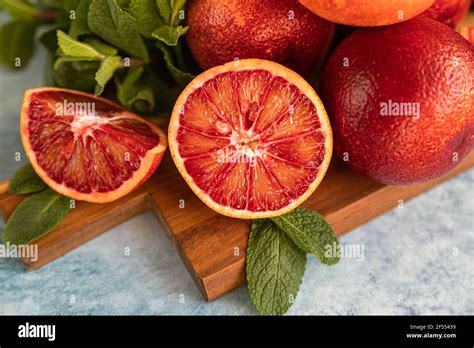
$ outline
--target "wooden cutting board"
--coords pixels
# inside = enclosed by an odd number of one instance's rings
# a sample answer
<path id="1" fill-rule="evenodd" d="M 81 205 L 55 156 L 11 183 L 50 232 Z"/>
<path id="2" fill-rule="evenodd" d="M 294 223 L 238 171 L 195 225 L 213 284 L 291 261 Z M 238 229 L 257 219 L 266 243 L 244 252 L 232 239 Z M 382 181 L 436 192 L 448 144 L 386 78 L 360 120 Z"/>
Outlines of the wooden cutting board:
<path id="1" fill-rule="evenodd" d="M 106 204 L 97 204 L 78 202 L 75 207 L 55 231 L 37 240 L 39 257 L 36 263 L 24 258 L 27 269 L 34 270 L 74 249 L 120 223 L 148 209 L 152 209 L 171 237 L 191 275 L 206 300 L 213 300 L 229 292 L 245 283 L 245 260 L 250 221 L 234 219 L 222 216 L 207 208 L 193 193 L 178 173 L 169 155 L 166 155 L 162 164 L 155 175 L 137 190 L 117 201 Z M 319 188 L 303 205 L 324 215 L 332 225 L 338 235 L 345 233 L 417 195 L 466 170 L 474 165 L 474 153 L 450 173 L 441 179 L 419 185 L 407 186 L 385 186 L 374 182 L 351 171 L 334 157 L 328 172 Z M 14 209 L 25 197 L 2 192 L 0 196 L 0 211 L 6 220 Z M 4 183 L 0 188 L 6 191 L 8 184 Z"/>

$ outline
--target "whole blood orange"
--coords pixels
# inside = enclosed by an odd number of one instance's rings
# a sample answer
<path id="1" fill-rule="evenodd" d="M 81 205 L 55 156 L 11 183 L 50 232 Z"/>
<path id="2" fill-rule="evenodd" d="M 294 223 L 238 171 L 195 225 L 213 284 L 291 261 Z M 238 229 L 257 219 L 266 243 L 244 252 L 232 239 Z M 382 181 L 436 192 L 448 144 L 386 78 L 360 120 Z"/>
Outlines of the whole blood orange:
<path id="1" fill-rule="evenodd" d="M 435 19 L 448 25 L 454 28 L 456 28 L 459 23 L 463 18 L 466 14 L 471 4 L 471 0 L 435 0 L 435 3 L 423 14 L 429 17 Z"/>
<path id="2" fill-rule="evenodd" d="M 235 59 L 253 58 L 268 59 L 285 65 L 302 74 L 309 74 L 325 56 L 333 37 L 334 25 L 314 15 L 295 0 L 192 0 L 187 3 L 187 23 L 189 27 L 186 38 L 193 56 L 201 67 L 206 69 L 229 62 Z"/>
<path id="3" fill-rule="evenodd" d="M 134 114 L 107 100 L 77 91 L 55 88 L 38 88 L 26 90 L 22 107 L 20 125 L 22 142 L 29 160 L 38 175 L 54 190 L 73 199 L 99 203 L 109 202 L 117 199 L 132 191 L 152 175 L 160 163 L 167 146 L 166 136 L 158 127 Z"/>
<path id="4" fill-rule="evenodd" d="M 408 20 L 420 14 L 427 9 L 433 4 L 434 0 L 334 0 L 299 0 L 303 5 L 319 16 L 334 23 L 356 26 L 382 26 L 397 23 Z"/>
<path id="5" fill-rule="evenodd" d="M 169 133 L 170 151 L 178 169 L 191 188 L 206 205 L 224 215 L 245 219 L 264 218 L 283 214 L 295 208 L 310 196 L 317 187 L 325 174 L 332 154 L 332 133 L 325 109 L 312 87 L 300 76 L 291 70 L 277 63 L 256 59 L 247 59 L 212 68 L 198 76 L 187 86 L 178 99 L 170 119 Z"/>
<path id="6" fill-rule="evenodd" d="M 322 97 L 332 122 L 336 154 L 353 169 L 379 182 L 389 184 L 408 184 L 426 181 L 441 176 L 457 165 L 472 150 L 474 123 L 474 48 L 464 38 L 447 26 L 429 18 L 418 17 L 409 21 L 385 27 L 359 29 L 342 43 L 332 55 L 324 69 L 321 85 Z"/>

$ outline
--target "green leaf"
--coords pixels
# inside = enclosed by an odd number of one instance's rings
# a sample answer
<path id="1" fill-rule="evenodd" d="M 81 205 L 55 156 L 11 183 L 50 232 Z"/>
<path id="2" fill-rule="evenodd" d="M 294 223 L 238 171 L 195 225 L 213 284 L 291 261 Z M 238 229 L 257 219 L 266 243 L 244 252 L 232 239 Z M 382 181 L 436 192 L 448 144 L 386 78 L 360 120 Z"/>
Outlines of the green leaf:
<path id="1" fill-rule="evenodd" d="M 147 62 L 149 61 L 148 51 L 138 31 L 136 20 L 128 13 L 121 9 L 115 0 L 93 0 L 89 9 L 88 20 L 89 28 L 96 34 L 111 44 L 123 50 L 132 56 L 141 58 Z"/>
<path id="2" fill-rule="evenodd" d="M 78 41 L 63 32 L 59 30 L 57 32 L 58 42 L 59 46 L 64 54 L 68 56 L 82 58 L 88 58 L 92 60 L 100 60 L 104 58 L 104 55 L 99 52 L 89 45 Z"/>
<path id="3" fill-rule="evenodd" d="M 20 21 L 12 21 L 4 24 L 0 26 L 0 63 L 5 66 L 12 68 L 17 68 L 26 66 L 33 54 L 34 50 L 34 39 L 37 27 L 37 26 L 34 22 Z"/>
<path id="4" fill-rule="evenodd" d="M 144 114 L 149 114 L 155 109 L 155 101 L 153 89 L 145 84 L 140 79 L 144 71 L 144 67 L 133 67 L 128 72 L 122 84 L 119 84 L 117 90 L 117 96 L 121 104 L 131 110 Z"/>
<path id="5" fill-rule="evenodd" d="M 81 0 L 61 0 L 59 1 L 63 3 L 63 9 L 68 12 L 75 9 L 79 6 L 79 2 L 81 2 Z"/>
<path id="6" fill-rule="evenodd" d="M 25 1 L 19 0 L 3 0 L 3 5 L 10 15 L 14 20 L 27 21 L 36 21 L 39 10 L 32 5 Z"/>
<path id="7" fill-rule="evenodd" d="M 95 75 L 99 67 L 100 62 L 96 61 L 78 61 L 76 60 L 72 62 L 66 62 L 57 66 L 56 68 L 51 71 L 54 84 L 59 87 L 73 89 L 88 92 L 93 92 L 96 85 Z"/>
<path id="8" fill-rule="evenodd" d="M 268 315 L 281 315 L 287 312 L 295 299 L 304 275 L 306 259 L 306 253 L 296 246 L 288 236 L 269 219 L 253 221 L 248 243 L 247 256 L 246 274 L 250 296 L 257 309 L 261 314 Z"/>
<path id="9" fill-rule="evenodd" d="M 57 30 L 58 29 L 54 28 L 52 29 L 47 31 L 43 33 L 42 34 L 39 39 L 40 41 L 43 45 L 49 52 L 54 54 L 57 50 L 59 46 L 58 45 L 57 34 Z"/>
<path id="10" fill-rule="evenodd" d="M 131 0 L 130 4 L 129 13 L 136 19 L 139 30 L 142 35 L 148 38 L 152 37 L 152 32 L 162 25 L 163 25 L 163 21 L 158 11 L 155 0 Z"/>
<path id="11" fill-rule="evenodd" d="M 171 53 L 168 47 L 164 45 L 164 44 L 160 42 L 156 42 L 156 46 L 162 51 L 163 55 L 167 68 L 175 81 L 181 86 L 184 87 L 196 77 L 188 72 L 184 72 L 176 67 Z"/>
<path id="12" fill-rule="evenodd" d="M 332 228 L 321 215 L 317 213 L 304 208 L 298 208 L 289 213 L 278 217 L 271 218 L 272 221 L 288 234 L 288 235 L 298 247 L 307 252 L 314 254 L 321 263 L 327 265 L 336 264 L 339 260 L 339 256 L 332 253 L 327 254 L 326 250 L 332 250 L 333 246 L 338 246 L 339 242 Z"/>
<path id="13" fill-rule="evenodd" d="M 150 87 L 153 91 L 156 107 L 156 111 L 159 112 L 165 113 L 168 118 L 173 108 L 177 98 L 179 95 L 179 90 L 175 89 L 170 89 L 164 82 L 157 78 L 151 68 L 147 68 L 139 81 L 143 81 L 143 84 Z"/>
<path id="14" fill-rule="evenodd" d="M 163 19 L 165 24 L 170 24 L 171 26 L 175 26 L 181 22 L 181 18 L 179 18 L 179 13 L 183 8 L 187 0 L 157 0 L 156 2 L 160 13 Z"/>
<path id="15" fill-rule="evenodd" d="M 126 9 L 128 8 L 130 4 L 130 0 L 117 0 L 117 2 L 118 6 L 122 9 Z"/>
<path id="16" fill-rule="evenodd" d="M 45 7 L 60 9 L 69 10 L 71 5 L 76 4 L 74 3 L 78 1 L 76 0 L 41 0 L 40 3 Z M 73 10 L 76 7 L 72 7 Z"/>
<path id="17" fill-rule="evenodd" d="M 158 8 L 160 16 L 162 17 L 164 23 L 165 23 L 169 24 L 170 22 L 172 10 L 170 2 L 170 0 L 156 0 L 156 4 Z"/>
<path id="18" fill-rule="evenodd" d="M 53 230 L 65 217 L 70 209 L 70 199 L 61 195 L 50 189 L 35 194 L 22 201 L 13 212 L 5 226 L 3 238 L 3 242 L 9 242 L 16 245 L 22 244 L 26 244 L 47 234 Z"/>
<path id="19" fill-rule="evenodd" d="M 64 11 L 60 11 L 57 15 L 56 19 L 54 21 L 56 27 L 60 30 L 67 31 L 71 24 L 71 21 L 70 14 Z"/>
<path id="20" fill-rule="evenodd" d="M 99 61 L 96 59 L 85 57 L 80 57 L 64 56 L 60 56 L 62 57 L 58 57 L 54 62 L 53 67 L 54 70 L 58 70 L 60 66 L 61 66 L 66 63 L 73 62 L 95 61 Z"/>
<path id="21" fill-rule="evenodd" d="M 69 35 L 74 38 L 84 35 L 90 34 L 90 30 L 88 24 L 88 14 L 90 5 L 92 0 L 80 0 L 80 1 L 75 10 L 75 18 L 71 21 L 71 25 L 69 31 Z"/>
<path id="22" fill-rule="evenodd" d="M 152 36 L 157 39 L 163 42 L 169 46 L 176 46 L 180 37 L 186 33 L 189 27 L 177 26 L 173 27 L 168 25 L 164 25 L 152 32 Z"/>
<path id="23" fill-rule="evenodd" d="M 117 55 L 118 51 L 115 47 L 109 45 L 104 43 L 101 41 L 95 38 L 88 38 L 83 41 L 90 46 L 91 46 L 96 50 L 104 55 L 108 56 L 112 56 Z"/>
<path id="24" fill-rule="evenodd" d="M 23 166 L 18 170 L 10 181 L 9 192 L 15 194 L 27 194 L 36 192 L 41 191 L 47 188 L 47 185 L 43 181 L 36 173 L 31 164 L 28 164 Z"/>
<path id="25" fill-rule="evenodd" d="M 113 56 L 111 57 L 105 57 L 102 61 L 100 65 L 99 69 L 96 74 L 95 77 L 97 84 L 95 88 L 95 95 L 101 95 L 107 83 L 113 76 L 116 70 L 123 67 L 122 58 L 118 56 Z"/>

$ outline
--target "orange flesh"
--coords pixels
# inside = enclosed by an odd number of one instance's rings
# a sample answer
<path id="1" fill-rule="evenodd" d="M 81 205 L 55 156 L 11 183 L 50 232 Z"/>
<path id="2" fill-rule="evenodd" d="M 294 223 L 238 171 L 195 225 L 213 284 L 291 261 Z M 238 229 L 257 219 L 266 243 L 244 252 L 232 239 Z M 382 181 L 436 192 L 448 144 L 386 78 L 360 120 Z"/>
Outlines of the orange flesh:
<path id="1" fill-rule="evenodd" d="M 86 112 L 92 110 L 91 105 L 84 105 L 84 98 L 60 90 L 36 92 L 31 97 L 28 109 L 28 138 L 37 160 L 38 165 L 43 169 L 54 182 L 81 193 L 102 192 L 110 192 L 121 186 L 123 182 L 131 178 L 141 165 L 141 161 L 148 151 L 160 144 L 160 136 L 146 124 L 126 115 L 122 109 L 111 104 L 102 103 L 99 99 L 92 99 L 89 103 L 93 103 L 94 113 Z M 66 106 L 84 106 L 83 112 L 77 113 Z"/>
<path id="2" fill-rule="evenodd" d="M 180 114 L 176 138 L 179 154 L 184 159 L 184 168 L 197 186 L 209 195 L 214 202 L 234 209 L 255 212 L 275 211 L 286 207 L 308 190 L 309 186 L 315 181 L 325 156 L 325 136 L 321 128 L 315 104 L 295 86 L 282 77 L 274 76 L 268 71 L 256 69 L 221 73 L 206 82 L 187 97 Z"/>

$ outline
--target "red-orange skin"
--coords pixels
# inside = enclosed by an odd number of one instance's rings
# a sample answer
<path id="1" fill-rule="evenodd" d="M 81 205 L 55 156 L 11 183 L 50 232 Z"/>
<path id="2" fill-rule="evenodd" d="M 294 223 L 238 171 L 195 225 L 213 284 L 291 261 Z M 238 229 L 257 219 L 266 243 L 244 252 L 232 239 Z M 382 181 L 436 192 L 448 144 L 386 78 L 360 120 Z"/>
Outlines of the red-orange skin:
<path id="1" fill-rule="evenodd" d="M 456 28 L 459 23 L 465 16 L 471 4 L 471 0 L 436 0 L 434 4 L 423 14 L 431 18 L 435 19 L 452 27 Z"/>
<path id="2" fill-rule="evenodd" d="M 229 62 L 235 59 L 256 58 L 271 60 L 287 66 L 301 74 L 306 75 L 316 68 L 318 64 L 324 57 L 332 41 L 334 29 L 334 24 L 317 17 L 295 0 L 193 0 L 187 2 L 187 24 L 189 28 L 186 38 L 193 56 L 202 68 L 206 69 Z"/>
<path id="3" fill-rule="evenodd" d="M 457 30 L 462 36 L 472 44 L 474 45 L 474 28 L 465 26 L 460 26 Z"/>
<path id="4" fill-rule="evenodd" d="M 321 85 L 321 95 L 333 126 L 335 152 L 352 169 L 376 181 L 387 184 L 409 184 L 427 181 L 443 175 L 456 166 L 474 147 L 474 48 L 469 42 L 445 25 L 431 19 L 419 17 L 409 21 L 385 27 L 359 29 L 342 43 L 330 58 L 324 69 Z M 420 117 L 398 116 L 381 116 L 381 104 L 389 101 L 396 102 L 420 103 Z M 349 66 L 342 66 L 345 61 Z"/>
<path id="5" fill-rule="evenodd" d="M 433 4 L 435 0 L 299 0 L 300 3 L 320 17 L 335 23 L 344 25 L 366 27 L 390 25 L 411 19 L 421 14 L 425 11 Z"/>

